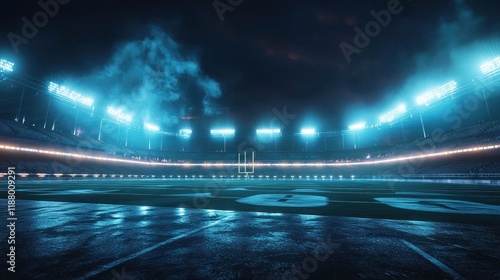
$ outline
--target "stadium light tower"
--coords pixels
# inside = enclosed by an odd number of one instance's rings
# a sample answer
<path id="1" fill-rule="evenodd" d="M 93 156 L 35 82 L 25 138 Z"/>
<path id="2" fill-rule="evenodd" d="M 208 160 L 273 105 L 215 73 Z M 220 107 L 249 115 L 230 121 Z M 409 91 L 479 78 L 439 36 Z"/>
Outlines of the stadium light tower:
<path id="1" fill-rule="evenodd" d="M 379 117 L 379 120 L 381 124 L 386 123 L 390 123 L 399 119 L 400 119 L 401 129 L 402 127 L 403 138 L 404 142 L 406 139 L 404 130 L 402 117 L 406 114 L 407 110 L 405 104 L 400 104 L 398 107 L 384 114 Z M 386 126 L 386 130 L 388 139 L 389 140 L 389 144 L 390 146 L 389 128 L 390 127 Z"/>
<path id="2" fill-rule="evenodd" d="M 192 129 L 186 128 L 182 129 L 180 129 L 178 135 L 181 138 L 185 140 L 190 138 L 192 134 Z M 182 141 L 182 151 L 186 150 L 184 149 L 185 141 Z"/>
<path id="3" fill-rule="evenodd" d="M 358 123 L 351 125 L 348 126 L 349 130 L 355 131 L 356 130 L 361 130 L 366 128 L 366 123 L 364 122 L 360 122 L 362 123 Z"/>
<path id="4" fill-rule="evenodd" d="M 94 101 L 93 99 L 80 94 L 65 87 L 52 82 L 50 82 L 48 88 L 49 93 L 53 94 L 58 97 L 67 101 L 71 101 L 89 108 L 93 106 L 92 105 Z"/>
<path id="5" fill-rule="evenodd" d="M 362 130 L 366 128 L 366 124 L 365 122 L 362 122 L 358 123 L 351 125 L 348 126 L 349 130 L 352 131 L 353 141 L 353 146 L 355 150 L 357 147 L 355 139 L 355 131 L 357 131 Z"/>
<path id="6" fill-rule="evenodd" d="M 481 65 L 480 68 L 483 75 L 488 76 L 494 76 L 498 74 L 500 74 L 500 57 L 497 57 L 492 60 Z M 485 93 L 484 86 L 482 87 L 483 95 L 483 96 L 489 119 L 491 120 L 491 116 L 488 102 L 487 97 Z"/>
<path id="7" fill-rule="evenodd" d="M 317 133 L 315 128 L 302 128 L 300 132 L 300 133 L 304 138 L 305 136 L 306 142 L 306 147 L 305 151 L 307 152 L 308 151 L 308 147 L 309 139 L 311 136 L 315 135 L 319 137 L 319 133 Z"/>
<path id="8" fill-rule="evenodd" d="M 313 128 L 303 128 L 302 130 L 301 128 L 301 133 L 299 134 L 306 135 L 312 135 L 317 134 L 315 129 Z"/>
<path id="9" fill-rule="evenodd" d="M 52 82 L 50 82 L 48 86 L 48 92 L 62 99 L 67 101 L 74 102 L 77 106 L 82 105 L 85 107 L 93 109 L 92 105 L 94 101 L 93 99 L 82 95 L 65 87 Z M 76 109 L 75 123 L 74 128 L 73 135 L 77 135 L 77 129 L 79 113 L 78 106 Z"/>
<path id="10" fill-rule="evenodd" d="M 398 107 L 380 116 L 379 119 L 380 123 L 389 123 L 398 119 L 402 117 L 406 114 L 407 110 L 405 104 L 400 104 Z"/>
<path id="11" fill-rule="evenodd" d="M 118 129 L 117 144 L 119 144 L 119 140 L 121 129 L 121 125 L 119 124 L 124 124 L 127 126 L 126 135 L 125 146 L 129 145 L 128 144 L 128 135 L 129 129 L 128 125 L 132 122 L 132 115 L 127 113 L 123 113 L 123 109 L 118 109 L 111 106 L 107 106 L 107 112 L 114 120 L 118 122 Z M 104 119 L 101 119 L 101 122 L 98 139 L 101 140 L 101 136 L 102 124 Z"/>
<path id="12" fill-rule="evenodd" d="M 261 129 L 257 129 L 256 131 L 257 137 L 270 138 L 274 138 L 275 147 L 275 151 L 277 151 L 277 137 L 281 135 L 281 129 L 277 128 L 263 128 Z"/>
<path id="13" fill-rule="evenodd" d="M 419 106 L 425 105 L 426 106 L 445 98 L 453 94 L 455 91 L 457 87 L 457 83 L 455 81 L 451 81 L 443 85 L 425 93 L 417 97 L 416 101 Z"/>
<path id="14" fill-rule="evenodd" d="M 183 138 L 190 138 L 192 134 L 192 130 L 190 129 L 180 129 L 178 135 Z"/>
<path id="15" fill-rule="evenodd" d="M 480 68 L 483 74 L 486 75 L 495 75 L 500 73 L 500 57 L 496 57 L 496 58 L 481 65 Z"/>
<path id="16" fill-rule="evenodd" d="M 13 71 L 14 63 L 11 62 L 4 59 L 0 59 L 0 72 L 11 72 Z"/>
<path id="17" fill-rule="evenodd" d="M 123 110 L 124 109 L 117 109 L 113 107 L 109 106 L 108 105 L 107 112 L 110 116 L 111 116 L 117 121 L 119 122 L 127 125 L 131 123 L 132 119 L 132 118 L 131 114 L 124 113 Z"/>
<path id="18" fill-rule="evenodd" d="M 422 106 L 423 105 L 427 106 L 438 101 L 443 99 L 451 95 L 455 92 L 457 85 L 456 81 L 451 81 L 443 85 L 425 93 L 417 97 L 416 101 L 418 106 Z M 426 138 L 426 133 L 424 124 L 421 110 L 419 109 L 421 124 L 422 129 L 424 138 Z"/>
<path id="19" fill-rule="evenodd" d="M 0 59 L 0 76 L 3 76 L 3 72 L 13 72 L 14 63 L 4 59 Z M 21 96 L 19 108 L 15 118 L 16 122 L 18 122 L 20 117 L 20 114 L 24 98 L 24 96 L 26 85 L 24 85 L 23 88 L 22 94 Z"/>
<path id="20" fill-rule="evenodd" d="M 157 125 L 154 125 L 149 123 L 145 123 L 144 126 L 145 129 L 148 130 L 148 148 L 150 151 L 151 147 L 151 135 L 153 132 L 157 132 L 161 130 L 160 129 Z"/>
<path id="21" fill-rule="evenodd" d="M 210 129 L 210 134 L 213 136 L 223 137 L 224 144 L 223 151 L 226 152 L 226 138 L 229 136 L 234 136 L 235 134 L 235 130 L 233 129 L 212 129 L 211 131 Z"/>

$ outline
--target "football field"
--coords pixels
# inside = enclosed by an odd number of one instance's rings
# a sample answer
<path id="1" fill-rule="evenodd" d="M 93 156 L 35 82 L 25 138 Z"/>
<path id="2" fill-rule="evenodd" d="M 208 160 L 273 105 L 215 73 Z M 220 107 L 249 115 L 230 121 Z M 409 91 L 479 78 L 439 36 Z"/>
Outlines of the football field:
<path id="1" fill-rule="evenodd" d="M 496 279 L 500 276 L 499 262 L 500 226 L 500 187 L 497 181 L 407 181 L 345 180 L 199 179 L 116 179 L 31 181 L 21 180 L 16 181 L 15 265 L 17 279 L 296 279 Z M 9 228 L 3 227 L 1 249 L 4 256 L 9 252 Z M 2 204 L 7 211 L 7 199 L 2 199 Z"/>

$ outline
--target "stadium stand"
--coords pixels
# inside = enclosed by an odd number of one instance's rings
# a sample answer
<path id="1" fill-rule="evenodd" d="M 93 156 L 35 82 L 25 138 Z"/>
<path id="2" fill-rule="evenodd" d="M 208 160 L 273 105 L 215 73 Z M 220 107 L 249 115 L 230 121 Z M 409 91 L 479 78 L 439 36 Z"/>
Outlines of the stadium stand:
<path id="1" fill-rule="evenodd" d="M 151 150 L 121 146 L 100 141 L 86 135 L 75 136 L 37 127 L 32 127 L 10 120 L 0 120 L 0 140 L 5 144 L 19 145 L 39 149 L 57 149 L 65 152 L 78 153 L 104 157 L 112 157 L 152 162 L 185 163 L 237 163 L 237 152 L 188 152 Z M 456 149 L 480 145 L 498 144 L 500 139 L 500 120 L 492 120 L 453 130 L 446 131 L 443 135 L 446 141 L 440 142 L 434 141 L 430 138 L 417 140 L 392 146 L 381 146 L 351 150 L 320 152 L 256 152 L 256 162 L 288 162 L 303 163 L 312 162 L 335 163 L 347 163 L 390 158 L 404 155 L 419 154 L 441 150 Z M 428 160 L 424 163 L 412 163 L 411 168 L 400 168 L 406 163 L 399 163 L 388 166 L 384 165 L 355 167 L 337 167 L 329 169 L 316 169 L 304 168 L 300 170 L 283 170 L 272 168 L 266 171 L 257 171 L 267 175 L 276 174 L 285 175 L 300 174 L 317 174 L 321 173 L 326 176 L 344 174 L 354 174 L 371 178 L 379 176 L 408 176 L 436 174 L 460 174 L 474 177 L 480 174 L 500 174 L 500 164 L 488 156 L 481 155 L 473 160 L 467 159 L 461 159 L 450 161 L 448 159 Z M 18 172 L 33 173 L 56 173 L 101 174 L 105 173 L 114 174 L 154 174 L 158 176 L 191 176 L 195 174 L 203 174 L 207 176 L 216 171 L 199 168 L 190 169 L 170 167 L 153 167 L 109 164 L 105 165 L 88 162 L 80 162 L 74 164 L 67 160 L 35 158 L 23 160 L 18 157 L 7 161 L 2 161 L 2 165 L 9 165 L 17 166 Z M 224 170 L 233 175 L 237 174 L 237 169 Z"/>

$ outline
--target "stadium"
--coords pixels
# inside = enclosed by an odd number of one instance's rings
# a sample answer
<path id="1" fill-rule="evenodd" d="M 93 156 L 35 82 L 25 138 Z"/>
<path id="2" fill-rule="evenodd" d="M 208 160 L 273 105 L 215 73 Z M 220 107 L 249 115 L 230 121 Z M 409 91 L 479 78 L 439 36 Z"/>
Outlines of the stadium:
<path id="1" fill-rule="evenodd" d="M 431 46 L 436 53 L 423 55 L 399 38 L 416 13 L 429 10 L 416 3 L 381 1 L 390 13 L 380 9 L 365 13 L 370 22 L 346 13 L 340 22 L 349 28 L 333 36 L 329 28 L 340 25 L 336 12 L 326 13 L 327 5 L 295 3 L 304 9 L 299 17 L 293 8 L 269 3 L 269 13 L 247 1 L 212 1 L 213 17 L 221 22 L 209 23 L 203 5 L 172 4 L 173 15 L 166 11 L 156 16 L 157 6 L 126 3 L 137 15 L 121 17 L 111 13 L 100 13 L 98 5 L 82 12 L 93 20 L 63 15 L 81 11 L 84 4 L 59 1 L 42 1 L 32 18 L 22 17 L 22 40 L 15 45 L 16 55 L 4 54 L 0 45 L 0 173 L 2 216 L 5 224 L 0 232 L 2 263 L 0 279 L 100 279 L 111 280 L 168 279 L 500 279 L 500 267 L 500 85 L 500 45 L 493 32 L 487 34 L 493 40 L 453 41 L 448 36 L 471 30 L 456 28 L 440 16 L 439 29 L 450 49 Z M 68 44 L 68 53 L 43 55 L 36 48 L 56 45 L 70 17 L 75 43 Z M 287 49 L 280 49 L 279 37 L 266 18 L 277 26 L 281 13 L 297 20 L 299 27 L 285 36 Z M 318 44 L 344 39 L 338 52 L 342 62 L 315 53 Z M 468 17 L 473 13 L 462 7 L 466 1 L 452 1 L 459 19 L 472 26 L 484 26 L 486 15 L 477 22 Z M 273 39 L 234 34 L 252 33 L 248 22 L 258 10 L 264 22 L 254 30 L 267 30 Z M 306 17 L 321 27 L 305 26 L 310 49 L 294 46 Z M 144 10 L 160 19 L 143 30 L 134 20 Z M 422 60 L 451 65 L 449 69 L 425 72 Z M 111 39 L 95 30 L 130 28 Z M 87 28 L 112 46 L 111 51 L 88 37 Z M 396 67 L 378 57 L 397 57 L 408 64 Z M 389 54 L 395 38 L 409 50 Z M 323 102 L 328 114 L 307 115 L 308 106 L 319 112 Z M 229 46 L 212 56 L 206 54 L 224 44 Z M 23 34 L 31 26 L 37 27 L 32 38 Z M 343 92 L 343 86 L 370 93 L 357 95 L 355 90 Z M 360 109 L 355 106 L 360 99 L 371 100 Z M 235 49 L 249 57 L 236 58 Z M 40 67 L 41 56 L 51 62 Z M 273 95 L 273 89 L 290 92 Z M 349 4 L 337 4 L 349 11 Z M 94 25 L 103 15 L 105 22 Z M 449 53 L 450 61 L 440 57 Z M 419 43 L 414 48 L 429 47 Z"/>
<path id="2" fill-rule="evenodd" d="M 0 153 L 3 184 L 15 180 L 15 215 L 24 222 L 16 224 L 15 240 L 25 245 L 15 253 L 16 268 L 35 262 L 23 270 L 28 279 L 42 279 L 62 277 L 92 279 L 156 279 L 157 275 L 174 275 L 178 278 L 258 279 L 294 279 L 311 275 L 315 280 L 339 277 L 478 278 L 492 279 L 499 275 L 497 246 L 500 209 L 498 186 L 500 177 L 500 114 L 493 110 L 484 110 L 484 106 L 499 107 L 498 89 L 493 87 L 499 80 L 500 66 L 498 57 L 481 68 L 484 75 L 465 85 L 454 81 L 417 97 L 417 109 L 403 105 L 381 116 L 376 122 L 355 124 L 345 130 L 322 132 L 309 127 L 296 132 L 286 130 L 285 125 L 239 133 L 229 126 L 195 133 L 195 127 L 179 127 L 179 131 L 167 132 L 152 124 L 135 124 L 127 113 L 111 107 L 96 108 L 91 99 L 51 82 L 46 86 L 14 72 L 12 63 L 2 59 L 2 93 L 5 109 L 0 124 L 1 138 Z M 457 128 L 433 120 L 441 102 L 454 98 L 471 115 Z M 25 108 L 31 98 L 48 107 Z M 390 265 L 390 272 L 383 274 L 376 267 Z M 192 270 L 191 262 L 196 262 L 198 269 Z M 74 117 L 74 121 L 62 121 Z"/>

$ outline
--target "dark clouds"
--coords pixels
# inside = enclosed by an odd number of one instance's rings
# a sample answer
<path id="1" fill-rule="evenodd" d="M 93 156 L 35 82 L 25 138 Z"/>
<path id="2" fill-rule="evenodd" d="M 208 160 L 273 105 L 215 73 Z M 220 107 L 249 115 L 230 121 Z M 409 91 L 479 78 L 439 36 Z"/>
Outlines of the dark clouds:
<path id="1" fill-rule="evenodd" d="M 355 34 L 353 27 L 364 28 L 365 24 L 373 19 L 369 12 L 387 8 L 388 0 L 366 1 L 255 1 L 245 0 L 231 12 L 224 13 L 224 22 L 220 20 L 210 1 L 72 1 L 60 9 L 59 13 L 26 45 L 21 45 L 19 54 L 14 54 L 6 35 L 9 32 L 19 32 L 23 15 L 29 17 L 40 8 L 35 1 L 7 1 L 2 6 L 3 23 L 1 28 L 0 51 L 15 61 L 20 69 L 39 78 L 80 78 L 88 80 L 95 75 L 92 85 L 102 85 L 109 94 L 103 99 L 128 106 L 126 99 L 142 110 L 150 108 L 151 118 L 169 119 L 167 123 L 173 123 L 183 115 L 208 115 L 220 112 L 239 122 L 249 120 L 256 121 L 278 108 L 285 106 L 300 119 L 313 114 L 326 120 L 325 129 L 339 128 L 352 120 L 353 116 L 372 110 L 390 107 L 395 99 L 404 100 L 411 97 L 419 87 L 441 82 L 454 74 L 466 76 L 462 70 L 478 57 L 485 57 L 499 51 L 498 41 L 500 28 L 496 13 L 499 3 L 485 0 L 477 1 L 456 0 L 434 1 L 400 0 L 404 11 L 392 17 L 391 23 L 380 32 L 361 53 L 352 56 L 352 63 L 348 64 L 338 46 L 342 42 L 352 43 Z M 148 41 L 165 54 L 165 49 L 175 52 L 174 59 L 150 57 L 145 53 L 126 52 L 126 48 Z M 144 81 L 159 71 L 166 78 L 162 81 Z M 162 92 L 157 99 L 149 99 L 143 93 Z M 119 57 L 133 59 L 136 65 L 129 65 Z M 175 69 L 174 60 L 187 68 Z M 158 36 L 152 35 L 152 26 L 157 28 Z"/>

